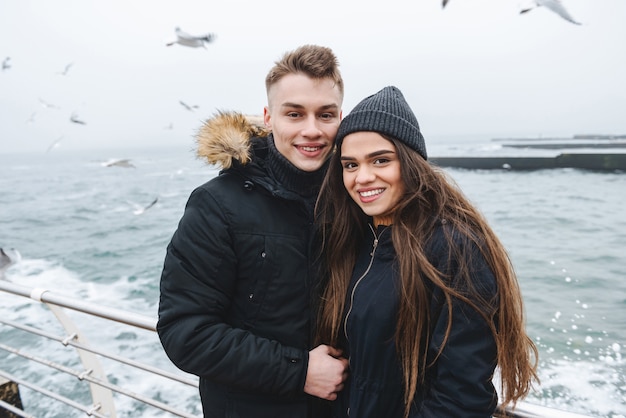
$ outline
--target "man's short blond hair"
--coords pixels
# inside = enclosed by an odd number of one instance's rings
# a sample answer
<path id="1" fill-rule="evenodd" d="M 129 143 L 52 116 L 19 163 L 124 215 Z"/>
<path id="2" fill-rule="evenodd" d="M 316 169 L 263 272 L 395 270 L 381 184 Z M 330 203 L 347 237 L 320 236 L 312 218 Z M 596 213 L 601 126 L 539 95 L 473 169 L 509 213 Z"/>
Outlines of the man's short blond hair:
<path id="1" fill-rule="evenodd" d="M 266 77 L 266 91 L 269 93 L 270 88 L 285 76 L 289 74 L 303 74 L 313 79 L 331 79 L 338 88 L 342 99 L 344 94 L 344 83 L 339 68 L 338 60 L 333 52 L 330 48 L 314 45 L 304 45 L 296 49 L 285 53 L 280 60 L 276 61 L 274 66 L 271 68 Z"/>

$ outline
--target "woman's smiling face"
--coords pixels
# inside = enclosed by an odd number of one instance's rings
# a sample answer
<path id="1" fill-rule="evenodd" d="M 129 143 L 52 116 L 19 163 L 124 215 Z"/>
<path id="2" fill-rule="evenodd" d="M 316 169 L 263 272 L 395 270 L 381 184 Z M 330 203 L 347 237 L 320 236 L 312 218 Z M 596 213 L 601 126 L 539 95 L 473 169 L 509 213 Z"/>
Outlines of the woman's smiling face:
<path id="1" fill-rule="evenodd" d="M 395 145 L 377 132 L 364 131 L 349 134 L 344 139 L 341 146 L 341 161 L 343 169 L 343 183 L 348 193 L 364 213 L 372 217 L 376 226 L 382 224 L 387 225 L 391 224 L 393 211 L 397 204 L 404 194 L 405 186 L 401 177 L 400 163 Z"/>

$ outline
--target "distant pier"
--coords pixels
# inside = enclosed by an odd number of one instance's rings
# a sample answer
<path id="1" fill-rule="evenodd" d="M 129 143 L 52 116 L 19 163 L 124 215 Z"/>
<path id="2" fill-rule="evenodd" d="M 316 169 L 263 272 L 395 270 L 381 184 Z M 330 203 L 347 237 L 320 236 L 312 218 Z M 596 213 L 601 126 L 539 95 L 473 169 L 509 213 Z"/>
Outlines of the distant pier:
<path id="1" fill-rule="evenodd" d="M 494 155 L 468 156 L 457 155 L 453 156 L 430 157 L 429 161 L 441 167 L 448 167 L 470 169 L 532 170 L 563 168 L 571 168 L 598 171 L 626 171 L 626 153 L 622 153 L 626 145 L 626 135 L 613 135 L 586 134 L 569 137 L 501 138 L 495 138 L 491 141 L 502 142 L 501 148 L 536 150 L 552 150 L 563 151 L 555 155 L 511 156 Z M 585 150 L 602 150 L 599 152 L 585 152 Z M 584 152 L 572 152 L 575 148 Z"/>
<path id="2" fill-rule="evenodd" d="M 570 168 L 583 169 L 597 171 L 615 171 L 617 170 L 626 171 L 626 154 L 599 154 L 563 153 L 553 157 L 505 157 L 501 156 L 491 157 L 464 157 L 460 156 L 450 157 L 435 157 L 429 158 L 429 161 L 441 167 L 446 167 L 470 169 L 490 169 L 513 170 L 533 170 L 563 168 Z"/>

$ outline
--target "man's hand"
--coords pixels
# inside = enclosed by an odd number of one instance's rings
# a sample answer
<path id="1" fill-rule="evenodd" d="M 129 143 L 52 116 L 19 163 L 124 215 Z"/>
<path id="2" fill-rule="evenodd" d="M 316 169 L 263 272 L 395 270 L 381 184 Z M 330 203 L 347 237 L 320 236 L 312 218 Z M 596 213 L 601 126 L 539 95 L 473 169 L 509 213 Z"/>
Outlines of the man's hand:
<path id="1" fill-rule="evenodd" d="M 304 390 L 305 393 L 327 400 L 335 400 L 337 397 L 337 393 L 343 389 L 343 383 L 347 377 L 348 373 L 348 360 L 341 357 L 341 350 L 325 345 L 320 345 L 309 352 L 309 360 Z"/>

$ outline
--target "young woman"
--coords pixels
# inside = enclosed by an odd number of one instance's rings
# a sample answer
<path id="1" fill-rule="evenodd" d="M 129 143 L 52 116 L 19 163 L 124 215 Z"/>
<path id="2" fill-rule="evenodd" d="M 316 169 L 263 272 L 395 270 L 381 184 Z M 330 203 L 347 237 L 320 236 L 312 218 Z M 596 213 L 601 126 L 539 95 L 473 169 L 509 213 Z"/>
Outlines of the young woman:
<path id="1" fill-rule="evenodd" d="M 490 417 L 498 404 L 498 395 L 493 384 L 494 372 L 498 367 L 502 404 L 513 404 L 528 393 L 536 377 L 537 349 L 525 331 L 522 298 L 514 271 L 505 249 L 484 218 L 442 171 L 428 163 L 425 145 L 416 117 L 397 88 L 387 87 L 358 104 L 341 123 L 336 139 L 337 151 L 333 156 L 318 201 L 316 212 L 323 251 L 322 262 L 327 281 L 320 311 L 319 336 L 321 342 L 340 348 L 349 360 L 350 377 L 333 405 L 333 417 L 446 417 L 479 418 Z"/>

